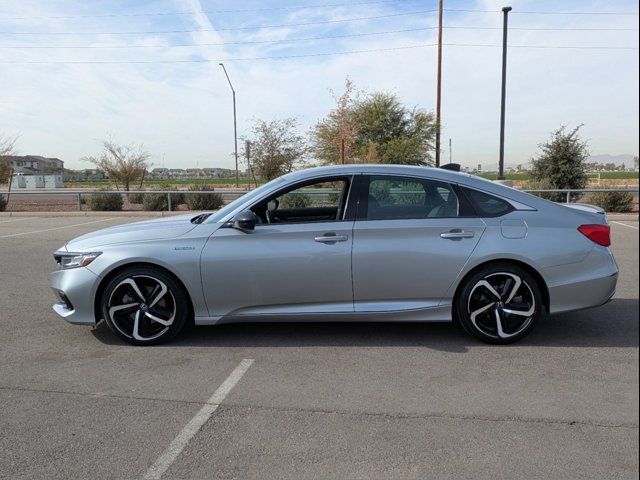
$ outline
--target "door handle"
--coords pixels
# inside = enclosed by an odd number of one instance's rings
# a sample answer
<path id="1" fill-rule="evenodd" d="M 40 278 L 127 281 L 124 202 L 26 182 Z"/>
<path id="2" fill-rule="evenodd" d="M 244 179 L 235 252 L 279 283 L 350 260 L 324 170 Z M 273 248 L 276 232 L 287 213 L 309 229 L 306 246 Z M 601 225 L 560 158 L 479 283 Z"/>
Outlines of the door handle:
<path id="1" fill-rule="evenodd" d="M 328 233 L 321 236 L 317 236 L 313 239 L 317 242 L 324 243 L 333 243 L 347 241 L 349 236 L 345 235 L 337 235 L 334 233 Z"/>
<path id="2" fill-rule="evenodd" d="M 458 229 L 455 229 L 450 231 L 441 233 L 440 236 L 444 239 L 449 239 L 453 240 L 457 239 L 472 238 L 474 237 L 474 232 L 470 232 Z"/>

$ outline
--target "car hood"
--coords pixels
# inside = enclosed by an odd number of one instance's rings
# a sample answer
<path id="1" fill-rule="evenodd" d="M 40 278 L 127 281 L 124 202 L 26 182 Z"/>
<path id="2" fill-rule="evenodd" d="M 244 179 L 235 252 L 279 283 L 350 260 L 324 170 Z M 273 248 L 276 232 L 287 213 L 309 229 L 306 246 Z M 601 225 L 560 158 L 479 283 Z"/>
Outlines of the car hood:
<path id="1" fill-rule="evenodd" d="M 69 251 L 86 251 L 101 246 L 114 244 L 174 238 L 183 235 L 187 233 L 198 226 L 190 221 L 197 215 L 192 214 L 176 216 L 137 222 L 120 225 L 99 230 L 81 236 L 73 239 L 64 247 Z"/>

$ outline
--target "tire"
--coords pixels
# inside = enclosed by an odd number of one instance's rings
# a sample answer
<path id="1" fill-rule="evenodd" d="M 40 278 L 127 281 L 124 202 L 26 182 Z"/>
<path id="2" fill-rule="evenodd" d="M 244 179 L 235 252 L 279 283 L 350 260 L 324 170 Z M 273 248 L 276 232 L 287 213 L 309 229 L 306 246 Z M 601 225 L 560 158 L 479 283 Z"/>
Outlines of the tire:
<path id="1" fill-rule="evenodd" d="M 158 268 L 148 267 L 133 267 L 118 274 L 109 281 L 102 294 L 101 307 L 103 317 L 109 329 L 120 338 L 133 345 L 153 345 L 166 342 L 174 338 L 183 328 L 190 313 L 188 295 L 183 286 L 171 275 Z"/>
<path id="2" fill-rule="evenodd" d="M 492 344 L 506 344 L 515 342 L 530 333 L 543 311 L 542 296 L 537 282 L 524 269 L 509 263 L 495 263 L 482 268 L 467 279 L 455 299 L 455 311 L 456 319 L 466 332 L 484 342 Z"/>

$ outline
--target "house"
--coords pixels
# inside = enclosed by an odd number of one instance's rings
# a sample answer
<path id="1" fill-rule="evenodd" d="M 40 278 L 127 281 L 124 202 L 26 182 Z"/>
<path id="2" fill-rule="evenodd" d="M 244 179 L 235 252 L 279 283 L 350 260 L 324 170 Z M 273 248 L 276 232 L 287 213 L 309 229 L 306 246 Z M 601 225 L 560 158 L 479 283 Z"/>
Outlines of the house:
<path id="1" fill-rule="evenodd" d="M 8 159 L 10 160 L 14 173 L 21 173 L 28 174 L 32 173 L 61 174 L 64 169 L 64 161 L 57 158 L 49 158 L 41 156 L 31 155 L 26 155 L 24 156 L 9 156 Z"/>

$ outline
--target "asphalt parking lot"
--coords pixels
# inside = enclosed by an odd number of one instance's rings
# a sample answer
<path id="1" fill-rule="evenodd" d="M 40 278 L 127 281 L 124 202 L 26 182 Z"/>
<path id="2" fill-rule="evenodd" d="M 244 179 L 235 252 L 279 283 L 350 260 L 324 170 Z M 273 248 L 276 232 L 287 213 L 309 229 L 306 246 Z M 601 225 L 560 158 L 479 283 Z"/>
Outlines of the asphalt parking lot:
<path id="1" fill-rule="evenodd" d="M 71 238 L 95 229 L 140 219 L 124 217 L 0 217 L 0 478 L 152 478 L 160 461 L 164 478 L 282 478 L 293 479 L 316 478 L 638 478 L 638 221 L 618 220 L 612 224 L 613 249 L 620 267 L 620 283 L 615 299 L 601 308 L 544 319 L 530 336 L 514 346 L 498 347 L 478 343 L 449 324 L 283 324 L 192 328 L 168 346 L 137 348 L 122 344 L 101 325 L 94 329 L 70 325 L 53 314 L 46 274 L 55 267 L 51 252 Z M 195 432 L 194 421 L 203 425 Z"/>

